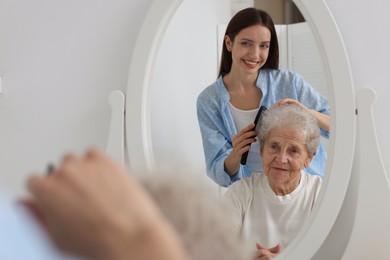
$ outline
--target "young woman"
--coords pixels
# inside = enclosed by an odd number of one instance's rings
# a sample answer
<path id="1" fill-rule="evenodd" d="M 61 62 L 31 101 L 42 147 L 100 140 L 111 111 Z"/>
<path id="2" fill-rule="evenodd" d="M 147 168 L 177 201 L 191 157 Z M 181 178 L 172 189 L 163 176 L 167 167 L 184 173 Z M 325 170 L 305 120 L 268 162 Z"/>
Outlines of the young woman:
<path id="1" fill-rule="evenodd" d="M 235 181 L 251 175 L 253 171 L 262 172 L 262 161 L 259 154 L 260 150 L 260 143 L 256 140 L 253 121 L 260 106 L 269 107 L 275 103 L 296 103 L 314 115 L 321 129 L 322 136 L 328 138 L 330 120 L 328 99 L 322 96 L 313 88 L 298 74 L 291 71 L 278 69 L 279 53 L 277 36 L 272 19 L 266 12 L 253 8 L 247 8 L 239 12 L 232 18 L 227 27 L 224 40 L 219 78 L 199 95 L 197 102 L 197 111 L 206 161 L 207 173 L 215 182 L 222 186 L 228 186 Z M 306 170 L 310 174 L 323 176 L 326 167 L 327 155 L 322 145 L 320 145 L 312 162 Z M 242 155 L 249 150 L 248 160 L 245 165 L 240 164 Z"/>

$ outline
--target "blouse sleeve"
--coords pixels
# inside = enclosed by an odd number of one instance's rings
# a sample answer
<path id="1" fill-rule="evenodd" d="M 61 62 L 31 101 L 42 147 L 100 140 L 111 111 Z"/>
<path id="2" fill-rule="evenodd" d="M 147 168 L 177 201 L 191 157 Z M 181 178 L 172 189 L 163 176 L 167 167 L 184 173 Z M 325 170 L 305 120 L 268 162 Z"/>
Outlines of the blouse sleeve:
<path id="1" fill-rule="evenodd" d="M 238 172 L 235 176 L 231 177 L 228 174 L 224 169 L 224 162 L 227 157 L 232 151 L 232 143 L 226 127 L 223 121 L 221 112 L 218 107 L 217 101 L 210 98 L 209 93 L 201 93 L 197 100 L 197 114 L 202 140 L 207 172 L 208 176 L 221 186 L 227 187 L 235 181 L 243 177 L 244 171 L 249 171 L 243 166 L 241 164 Z"/>

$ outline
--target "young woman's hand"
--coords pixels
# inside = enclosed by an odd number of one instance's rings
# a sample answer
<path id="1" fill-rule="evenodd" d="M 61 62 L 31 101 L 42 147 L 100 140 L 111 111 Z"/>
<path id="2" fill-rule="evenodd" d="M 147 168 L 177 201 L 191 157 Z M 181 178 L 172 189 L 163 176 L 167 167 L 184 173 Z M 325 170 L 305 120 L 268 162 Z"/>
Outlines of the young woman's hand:
<path id="1" fill-rule="evenodd" d="M 254 130 L 256 124 L 252 123 L 237 133 L 232 139 L 233 150 L 232 151 L 225 161 L 225 170 L 230 176 L 234 176 L 238 172 L 242 155 L 246 152 L 250 150 L 250 145 L 256 141 L 256 133 Z"/>
<path id="2" fill-rule="evenodd" d="M 317 111 L 314 109 L 310 109 L 308 108 L 303 104 L 296 100 L 289 98 L 284 98 L 275 103 L 276 105 L 291 104 L 295 104 L 310 112 L 316 119 L 319 126 L 329 133 L 330 130 L 330 116 Z"/>

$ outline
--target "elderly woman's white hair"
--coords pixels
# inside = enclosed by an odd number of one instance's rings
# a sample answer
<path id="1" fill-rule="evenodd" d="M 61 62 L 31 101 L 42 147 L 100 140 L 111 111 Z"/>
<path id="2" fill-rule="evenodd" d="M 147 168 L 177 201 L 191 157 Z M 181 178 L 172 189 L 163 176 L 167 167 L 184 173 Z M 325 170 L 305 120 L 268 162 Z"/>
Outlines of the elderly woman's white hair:
<path id="1" fill-rule="evenodd" d="M 185 172 L 178 173 L 159 173 L 140 176 L 141 183 L 156 202 L 166 217 L 174 227 L 181 238 L 186 249 L 193 260 L 215 260 L 219 259 L 228 260 L 246 260 L 251 259 L 250 252 L 255 250 L 255 248 L 250 248 L 244 241 L 233 229 L 229 216 L 229 210 L 219 196 L 215 186 L 211 186 L 210 182 L 196 174 Z"/>
<path id="2" fill-rule="evenodd" d="M 288 129 L 292 131 L 297 131 L 303 133 L 305 138 L 305 142 L 310 156 L 314 156 L 318 147 L 320 140 L 320 130 L 318 126 L 317 122 L 314 116 L 309 112 L 303 108 L 295 104 L 283 104 L 281 105 L 273 105 L 270 109 L 266 111 L 261 120 L 260 125 L 258 136 L 260 144 L 263 145 L 271 130 L 276 127 L 280 127 Z"/>

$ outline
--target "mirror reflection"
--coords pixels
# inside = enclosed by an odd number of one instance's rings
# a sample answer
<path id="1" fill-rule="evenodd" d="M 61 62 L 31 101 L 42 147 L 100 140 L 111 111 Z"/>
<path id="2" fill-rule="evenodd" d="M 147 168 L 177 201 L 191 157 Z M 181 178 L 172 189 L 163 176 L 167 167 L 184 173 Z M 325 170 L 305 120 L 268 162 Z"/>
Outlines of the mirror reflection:
<path id="1" fill-rule="evenodd" d="M 260 149 L 253 123 L 260 106 L 269 107 L 274 104 L 295 103 L 309 111 L 315 116 L 321 128 L 324 136 L 328 137 L 329 125 L 329 105 L 327 99 L 314 90 L 301 75 L 289 70 L 279 70 L 279 47 L 275 28 L 272 19 L 266 12 L 253 8 L 247 8 L 237 13 L 228 24 L 224 38 L 219 75 L 217 80 L 200 93 L 197 102 L 197 110 L 206 161 L 207 174 L 219 185 L 226 187 L 236 181 L 249 176 L 254 172 L 263 172 L 262 161 L 259 155 Z M 326 166 L 326 153 L 324 148 L 320 145 L 312 162 L 306 169 L 310 174 L 323 176 Z M 240 158 L 249 150 L 247 162 L 243 163 Z"/>
<path id="2" fill-rule="evenodd" d="M 235 25 L 236 29 L 225 34 L 232 16 L 231 7 L 227 1 L 199 1 L 185 0 L 177 11 L 168 28 L 158 54 L 151 83 L 152 129 L 153 146 L 157 168 L 168 171 L 173 169 L 183 172 L 197 172 L 200 178 L 207 176 L 219 187 L 226 187 L 246 177 L 251 177 L 253 172 L 260 173 L 265 172 L 259 142 L 252 124 L 261 105 L 270 108 L 275 104 L 294 103 L 308 111 L 316 118 L 323 137 L 327 138 L 329 129 L 329 106 L 327 98 L 327 83 L 318 49 L 308 26 L 305 22 L 275 25 L 263 17 L 258 21 Z M 327 146 L 323 138 L 313 158 L 309 156 L 311 163 L 301 165 L 310 178 L 319 179 L 314 176 L 323 176 L 326 168 Z M 249 149 L 249 153 L 245 164 L 241 162 L 242 155 Z M 194 13 L 202 13 L 202 19 L 191 19 Z M 271 188 L 276 197 L 290 197 L 291 192 L 280 196 Z M 283 241 L 284 247 L 289 243 Z M 277 167 L 281 170 L 287 170 L 282 167 Z M 292 239 L 295 233 L 291 231 Z"/>

